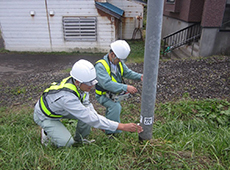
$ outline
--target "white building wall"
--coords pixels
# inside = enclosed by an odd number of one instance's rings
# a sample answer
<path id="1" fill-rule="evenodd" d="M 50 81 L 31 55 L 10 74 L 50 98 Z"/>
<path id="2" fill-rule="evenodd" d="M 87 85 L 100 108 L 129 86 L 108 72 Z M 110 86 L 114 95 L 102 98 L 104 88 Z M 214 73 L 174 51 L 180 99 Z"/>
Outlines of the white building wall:
<path id="1" fill-rule="evenodd" d="M 19 0 L 21 1 L 13 0 L 0 0 L 0 19 L 2 35 L 5 43 L 5 47 L 7 50 L 24 51 L 29 51 L 32 49 L 42 50 L 42 49 L 46 50 L 50 49 L 50 48 L 47 19 L 46 18 L 46 13 L 44 0 Z M 35 17 L 31 17 L 30 12 L 31 10 L 36 11 Z"/>
<path id="2" fill-rule="evenodd" d="M 93 0 L 24 0 L 0 0 L 0 20 L 2 35 L 5 42 L 5 47 L 7 50 L 20 51 L 69 51 L 92 52 L 107 52 L 109 49 L 109 44 L 115 40 L 115 29 L 113 23 L 106 17 L 99 16 Z M 97 17 L 97 41 L 93 42 L 71 41 L 65 41 L 64 39 L 62 21 L 63 16 L 73 16 L 80 17 L 84 16 Z M 35 11 L 35 17 L 30 16 L 30 11 Z M 54 11 L 54 16 L 49 15 L 50 11 Z M 46 8 L 46 1 L 47 3 L 47 11 Z"/>
<path id="3" fill-rule="evenodd" d="M 123 22 L 122 25 L 122 39 L 132 39 L 133 32 L 136 27 L 136 16 L 141 15 L 143 18 L 143 13 L 144 9 L 143 5 L 139 3 L 134 1 L 122 0 L 108 0 L 108 2 L 120 8 L 125 11 L 124 16 Z M 136 39 L 140 38 L 140 36 L 138 33 Z M 143 21 L 142 19 L 141 23 L 141 27 L 142 27 Z"/>

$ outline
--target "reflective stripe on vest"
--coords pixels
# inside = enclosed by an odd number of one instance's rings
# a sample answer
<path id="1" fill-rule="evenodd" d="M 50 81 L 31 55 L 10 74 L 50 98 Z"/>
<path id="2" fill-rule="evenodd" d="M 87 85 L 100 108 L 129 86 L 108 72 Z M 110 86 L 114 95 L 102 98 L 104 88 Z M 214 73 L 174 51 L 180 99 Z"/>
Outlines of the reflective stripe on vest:
<path id="1" fill-rule="evenodd" d="M 62 90 L 67 91 L 68 91 L 74 94 L 78 97 L 81 102 L 83 102 L 86 96 L 86 94 L 85 93 L 82 100 L 80 94 L 77 90 L 76 86 L 73 84 L 68 82 L 72 81 L 70 80 L 72 79 L 71 76 L 68 77 L 62 80 L 60 84 L 55 83 L 45 90 L 39 101 L 40 101 L 39 104 L 40 108 L 45 115 L 52 118 L 59 118 L 63 117 L 62 115 L 54 113 L 49 107 L 46 100 L 46 96 L 49 94 L 53 94 L 58 92 Z"/>
<path id="2" fill-rule="evenodd" d="M 112 74 L 111 76 L 111 72 L 110 67 L 106 61 L 107 60 L 101 59 L 97 61 L 96 64 L 98 63 L 102 63 L 102 64 L 105 68 L 107 72 L 110 76 L 112 81 L 115 82 L 117 82 L 115 78 L 114 78 Z M 119 62 L 118 65 L 119 65 L 119 69 L 121 74 L 122 77 L 124 72 L 123 66 L 121 62 Z M 101 95 L 103 95 L 107 93 L 104 91 L 100 91 L 102 90 L 95 89 L 96 94 Z"/>
<path id="3" fill-rule="evenodd" d="M 105 95 L 107 93 L 104 91 L 105 92 L 95 89 L 96 94 L 101 95 Z"/>

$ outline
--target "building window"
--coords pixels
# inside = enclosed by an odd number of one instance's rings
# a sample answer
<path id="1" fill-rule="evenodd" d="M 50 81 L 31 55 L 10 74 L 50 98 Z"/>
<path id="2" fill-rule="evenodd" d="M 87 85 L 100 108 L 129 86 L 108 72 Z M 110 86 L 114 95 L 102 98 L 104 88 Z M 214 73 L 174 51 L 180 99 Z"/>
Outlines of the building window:
<path id="1" fill-rule="evenodd" d="M 171 3 L 175 3 L 175 0 L 166 0 L 166 2 Z"/>
<path id="2" fill-rule="evenodd" d="M 167 0 L 164 2 L 166 2 L 164 6 L 164 10 L 167 12 L 178 13 L 180 12 L 180 7 L 181 9 L 180 4 L 180 0 Z"/>
<path id="3" fill-rule="evenodd" d="M 96 17 L 63 17 L 63 23 L 64 39 L 67 41 L 96 41 L 97 39 L 97 31 L 96 27 L 97 23 L 96 21 Z"/>
<path id="4" fill-rule="evenodd" d="M 225 31 L 230 31 L 230 4 L 226 4 L 226 6 L 223 19 L 221 28 L 219 29 Z"/>

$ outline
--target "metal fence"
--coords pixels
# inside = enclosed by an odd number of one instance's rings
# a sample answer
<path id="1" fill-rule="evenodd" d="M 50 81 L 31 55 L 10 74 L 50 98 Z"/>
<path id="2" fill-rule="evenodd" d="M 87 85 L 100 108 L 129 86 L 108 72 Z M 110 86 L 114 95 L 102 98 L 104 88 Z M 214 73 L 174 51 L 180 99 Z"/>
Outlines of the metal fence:
<path id="1" fill-rule="evenodd" d="M 162 50 L 163 48 L 162 54 L 164 55 L 173 50 L 183 45 L 188 44 L 199 39 L 200 39 L 201 33 L 201 28 L 200 23 L 195 23 L 197 24 L 194 24 L 178 31 L 167 36 L 163 38 Z"/>

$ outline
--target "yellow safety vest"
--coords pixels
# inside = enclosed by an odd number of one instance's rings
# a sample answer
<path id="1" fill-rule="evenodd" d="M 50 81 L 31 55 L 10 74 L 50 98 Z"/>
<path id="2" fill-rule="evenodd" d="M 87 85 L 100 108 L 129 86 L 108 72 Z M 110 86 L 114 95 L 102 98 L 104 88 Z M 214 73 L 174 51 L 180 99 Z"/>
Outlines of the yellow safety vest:
<path id="1" fill-rule="evenodd" d="M 112 74 L 111 76 L 111 72 L 110 67 L 106 61 L 107 60 L 101 59 L 97 61 L 96 64 L 98 63 L 102 63 L 105 68 L 107 72 L 110 76 L 112 81 L 115 82 L 117 82 L 115 78 L 114 78 Z M 98 86 L 97 84 L 95 90 L 96 94 L 101 95 L 107 94 L 106 93 L 106 91 L 100 90 L 97 88 Z M 118 64 L 121 75 L 122 77 L 124 72 L 123 66 L 121 62 L 118 63 Z M 100 89 L 102 89 L 101 87 Z"/>
<path id="2" fill-rule="evenodd" d="M 86 94 L 85 93 L 82 100 L 80 94 L 78 91 L 75 85 L 71 83 L 71 81 L 72 77 L 70 76 L 61 81 L 60 84 L 58 84 L 54 82 L 50 87 L 45 90 L 40 98 L 39 103 L 40 108 L 43 113 L 47 116 L 53 118 L 59 118 L 63 117 L 62 115 L 55 113 L 50 109 L 48 105 L 46 100 L 46 96 L 49 94 L 53 94 L 58 92 L 62 90 L 67 91 L 68 91 L 74 94 L 78 97 L 81 102 L 83 102 L 86 96 Z"/>

